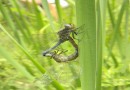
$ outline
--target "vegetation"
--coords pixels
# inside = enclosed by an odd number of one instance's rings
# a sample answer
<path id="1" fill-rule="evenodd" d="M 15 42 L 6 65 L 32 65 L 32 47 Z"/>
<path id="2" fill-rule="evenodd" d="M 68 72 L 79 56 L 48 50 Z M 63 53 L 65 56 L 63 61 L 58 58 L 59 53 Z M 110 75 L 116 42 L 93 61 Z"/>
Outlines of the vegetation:
<path id="1" fill-rule="evenodd" d="M 55 5 L 50 4 L 45 0 L 41 0 L 41 3 L 37 3 L 36 0 L 32 0 L 32 2 L 28 2 L 28 0 L 1 0 L 0 3 L 0 66 L 0 90 L 22 90 L 20 89 L 29 90 L 102 90 L 130 90 L 130 57 L 129 53 L 130 49 L 130 43 L 129 28 L 130 24 L 129 15 L 130 11 L 129 6 L 129 0 L 71 0 L 67 0 L 69 6 L 63 7 L 60 5 L 59 0 L 55 0 Z M 56 63 L 53 59 L 46 57 L 42 56 L 42 52 L 55 44 L 57 39 L 57 35 L 56 32 L 62 28 L 65 23 L 71 23 L 78 27 L 82 26 L 78 30 L 78 40 L 75 39 L 79 46 L 80 53 L 79 57 L 75 60 L 70 62 L 62 63 Z M 74 52 L 72 46 L 67 42 L 59 46 L 58 50 L 67 50 L 69 51 L 63 54 L 67 55 Z"/>

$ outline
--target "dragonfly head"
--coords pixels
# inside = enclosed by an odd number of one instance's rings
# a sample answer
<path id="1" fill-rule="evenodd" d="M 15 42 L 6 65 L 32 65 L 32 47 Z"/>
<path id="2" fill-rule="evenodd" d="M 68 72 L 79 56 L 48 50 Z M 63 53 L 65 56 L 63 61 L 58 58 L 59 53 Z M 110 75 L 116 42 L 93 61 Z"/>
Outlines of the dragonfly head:
<path id="1" fill-rule="evenodd" d="M 74 27 L 74 25 L 72 24 L 66 24 L 64 25 L 65 29 L 73 29 Z"/>

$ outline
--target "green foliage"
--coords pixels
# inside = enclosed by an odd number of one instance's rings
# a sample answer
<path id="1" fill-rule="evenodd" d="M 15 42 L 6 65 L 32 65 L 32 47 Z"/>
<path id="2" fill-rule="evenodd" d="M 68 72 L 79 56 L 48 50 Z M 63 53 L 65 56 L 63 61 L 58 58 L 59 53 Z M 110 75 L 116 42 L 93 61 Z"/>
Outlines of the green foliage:
<path id="1" fill-rule="evenodd" d="M 80 27 L 80 25 L 84 25 L 84 27 L 83 32 L 85 33 L 82 33 L 80 37 L 84 35 L 84 37 L 79 46 L 80 48 L 80 56 L 81 72 L 82 70 L 81 77 L 81 82 L 82 90 L 95 90 L 96 80 L 96 21 L 95 4 L 95 0 L 90 0 L 92 1 L 88 0 L 84 1 L 85 0 L 81 0 L 76 2 L 77 6 L 76 8 L 77 10 L 77 22 Z M 87 8 L 88 7 L 90 8 Z M 80 10 L 81 9 L 83 10 Z M 92 39 L 94 40 L 91 40 Z"/>
<path id="2" fill-rule="evenodd" d="M 76 0 L 76 5 L 74 0 L 67 0 L 69 6 L 65 8 L 61 7 L 59 1 L 61 0 L 56 0 L 56 5 L 51 10 L 46 0 L 42 0 L 41 7 L 35 1 L 37 0 L 32 0 L 32 3 L 28 2 L 23 2 L 19 0 L 1 0 L 0 3 L 0 90 L 18 90 L 22 89 L 27 90 L 81 90 L 81 86 L 82 84 L 82 90 L 102 90 L 121 90 L 129 90 L 130 80 L 130 54 L 129 56 L 130 48 L 130 43 L 129 30 L 130 23 L 129 17 L 130 13 L 129 4 L 129 0 Z M 56 33 L 65 23 L 69 23 L 76 24 L 77 22 L 77 27 L 84 26 L 80 29 L 81 34 L 78 34 L 80 42 L 79 43 L 80 54 L 79 58 L 74 61 L 69 62 L 65 63 L 56 63 L 52 58 L 43 57 L 41 53 L 45 50 L 52 46 L 56 43 L 57 37 Z M 69 54 L 73 52 L 72 46 L 67 42 L 61 45 L 60 49 L 69 50 L 64 54 Z M 81 83 L 79 77 L 81 73 Z"/>
<path id="3" fill-rule="evenodd" d="M 0 28 L 1 32 L 0 33 L 3 38 L 0 39 L 1 41 L 0 51 L 1 59 L 1 66 L 3 58 L 5 63 L 11 63 L 15 70 L 12 70 L 12 75 L 9 75 L 12 76 L 14 72 L 17 75 L 12 77 L 18 77 L 10 80 L 15 83 L 16 82 L 16 85 L 11 85 L 15 88 L 20 88 L 25 89 L 30 88 L 27 90 L 31 90 L 34 86 L 34 90 L 37 88 L 45 90 L 45 88 L 56 88 L 58 90 L 64 90 L 63 86 L 59 82 L 60 79 L 58 77 L 62 78 L 60 76 L 61 71 L 60 71 L 59 67 L 63 68 L 65 65 L 66 67 L 63 72 L 68 72 L 72 74 L 75 73 L 75 77 L 79 76 L 78 75 L 74 69 L 73 73 L 71 73 L 71 69 L 69 72 L 68 64 L 64 65 L 63 64 L 61 65 L 53 61 L 48 58 L 42 56 L 42 51 L 49 48 L 50 42 L 47 41 L 51 41 L 51 43 L 56 43 L 56 41 L 54 42 L 51 40 L 56 37 L 56 33 L 55 33 L 51 35 L 52 32 L 57 32 L 52 30 L 58 29 L 60 25 L 56 22 L 52 22 L 51 14 L 49 14 L 49 8 L 46 8 L 45 12 L 47 12 L 49 17 L 47 18 L 44 14 L 43 9 L 40 7 L 33 1 L 32 4 L 26 5 L 16 0 L 12 0 L 14 1 L 9 1 L 10 5 L 1 3 L 0 2 L 1 20 Z M 23 87 L 17 83 L 18 82 L 23 83 L 24 85 L 28 84 L 30 86 L 26 87 Z M 6 77 L 4 81 L 8 80 L 9 76 L 8 75 L 4 74 L 4 75 L 0 77 Z M 5 83 L 8 89 L 11 89 L 10 85 L 8 85 L 12 83 Z M 4 85 L 5 84 L 1 85 L 1 89 L 5 89 Z M 46 3 L 44 6 L 45 1 L 43 1 L 43 6 L 48 7 Z M 73 65 L 69 68 L 73 69 L 75 65 Z M 23 79 L 23 81 L 21 81 L 21 79 L 27 77 L 27 79 Z M 73 77 L 69 74 L 69 78 Z M 5 67 L 7 65 L 8 68 L 8 64 L 7 64 L 3 66 Z M 67 84 L 72 81 L 67 81 L 69 82 L 65 84 Z M 17 76 L 18 73 L 22 73 L 18 75 Z M 42 84 L 37 84 L 40 82 Z M 34 78 L 38 78 L 39 79 L 34 79 Z M 9 68 L 7 69 L 11 71 Z M 74 78 L 71 80 L 75 80 Z M 55 29 L 54 28 L 53 26 L 55 26 Z M 78 67 L 78 65 L 75 66 Z M 50 32 L 50 37 L 49 35 Z M 68 47 L 67 45 L 66 48 Z M 55 80 L 58 79 L 59 79 L 59 80 Z"/>

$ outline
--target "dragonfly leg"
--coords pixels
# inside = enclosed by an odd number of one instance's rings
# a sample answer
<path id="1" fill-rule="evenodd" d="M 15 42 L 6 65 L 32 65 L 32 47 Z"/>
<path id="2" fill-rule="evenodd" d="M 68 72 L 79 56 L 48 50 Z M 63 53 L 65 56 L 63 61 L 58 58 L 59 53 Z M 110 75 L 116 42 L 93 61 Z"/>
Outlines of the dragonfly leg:
<path id="1" fill-rule="evenodd" d="M 68 51 L 69 50 L 63 50 L 57 55 L 59 55 Z"/>

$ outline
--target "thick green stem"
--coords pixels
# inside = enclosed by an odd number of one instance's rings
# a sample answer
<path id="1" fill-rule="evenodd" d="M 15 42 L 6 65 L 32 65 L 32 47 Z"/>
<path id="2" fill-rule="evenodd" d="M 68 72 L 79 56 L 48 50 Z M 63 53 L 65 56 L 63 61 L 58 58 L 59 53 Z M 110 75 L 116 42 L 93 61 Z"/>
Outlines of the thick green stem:
<path id="1" fill-rule="evenodd" d="M 83 31 L 82 31 L 83 33 L 78 37 L 83 37 L 79 45 L 80 52 L 79 56 L 80 55 L 81 72 L 81 82 L 82 90 L 96 90 L 96 61 L 96 22 L 95 5 L 95 0 L 76 0 L 76 8 L 77 20 L 78 26 L 84 25 Z"/>

